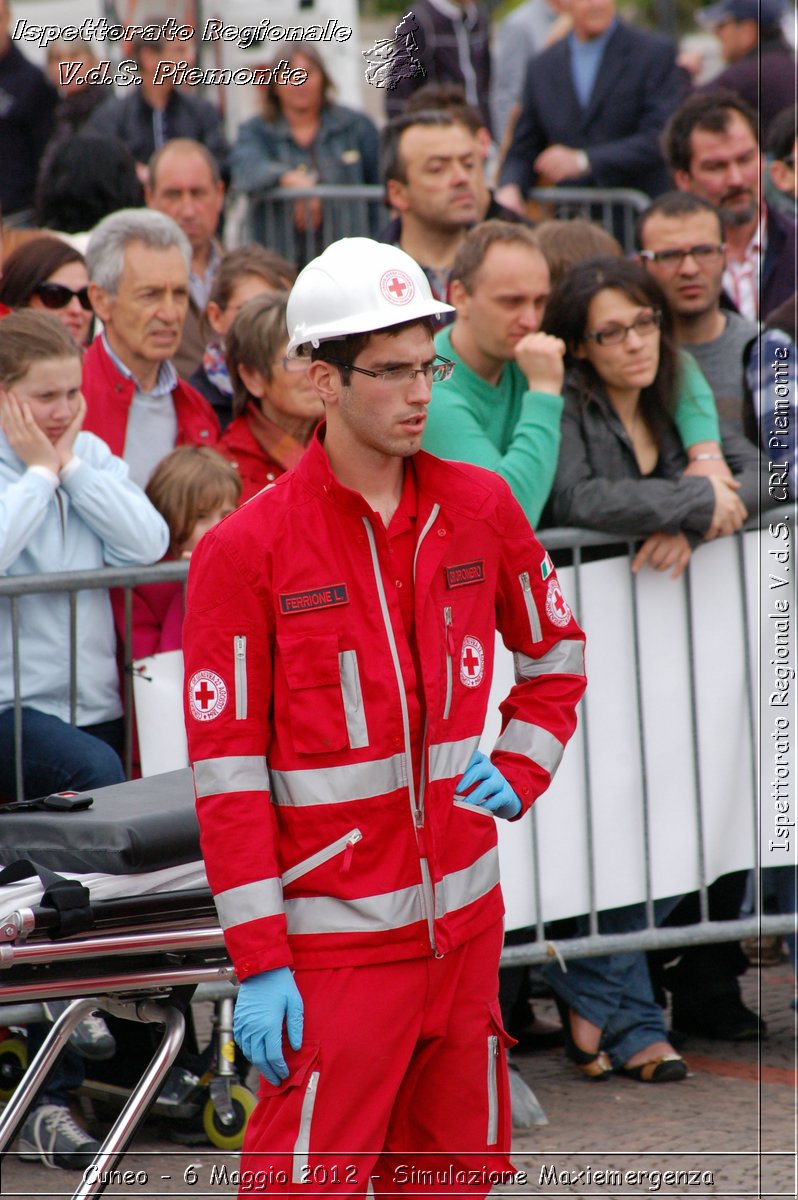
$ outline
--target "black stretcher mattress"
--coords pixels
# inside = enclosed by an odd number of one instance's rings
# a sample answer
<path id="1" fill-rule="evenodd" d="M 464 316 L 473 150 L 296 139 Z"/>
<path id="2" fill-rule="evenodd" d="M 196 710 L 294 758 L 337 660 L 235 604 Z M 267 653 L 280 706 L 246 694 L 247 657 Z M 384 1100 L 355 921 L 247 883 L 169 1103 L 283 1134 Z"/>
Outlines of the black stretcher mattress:
<path id="1" fill-rule="evenodd" d="M 6 866 L 20 859 L 27 859 L 50 870 L 80 873 L 97 872 L 120 875 L 161 869 L 200 860 L 199 831 L 195 813 L 192 773 L 189 768 L 91 791 L 93 802 L 91 809 L 69 812 L 46 812 L 33 810 L 5 811 L 0 804 L 0 866 Z"/>

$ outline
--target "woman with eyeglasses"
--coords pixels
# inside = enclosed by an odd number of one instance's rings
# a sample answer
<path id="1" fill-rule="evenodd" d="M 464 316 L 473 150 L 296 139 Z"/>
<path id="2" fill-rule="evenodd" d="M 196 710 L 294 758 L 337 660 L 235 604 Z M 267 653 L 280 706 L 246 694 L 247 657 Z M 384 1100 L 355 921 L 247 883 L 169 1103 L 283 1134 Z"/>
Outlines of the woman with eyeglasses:
<path id="1" fill-rule="evenodd" d="M 242 480 L 241 504 L 298 463 L 323 412 L 323 407 L 307 376 L 308 358 L 287 358 L 286 292 L 255 296 L 241 307 L 225 337 L 225 356 L 233 388 L 233 419 L 216 448 L 236 467 Z"/>
<path id="2" fill-rule="evenodd" d="M 722 426 L 722 449 L 734 478 L 684 475 L 689 459 L 672 418 L 685 376 L 664 294 L 654 279 L 639 265 L 615 257 L 590 259 L 570 269 L 555 288 L 546 309 L 542 328 L 567 344 L 560 458 L 546 515 L 551 524 L 587 527 L 643 541 L 631 566 L 635 572 L 645 564 L 680 575 L 697 543 L 738 529 L 749 512 L 756 512 L 759 489 L 757 450 L 741 435 Z M 659 1083 L 684 1079 L 688 1068 L 668 1040 L 662 1010 L 655 1001 L 645 953 L 634 951 L 569 961 L 567 973 L 556 962 L 543 967 L 562 1016 L 567 1056 L 590 1080 L 604 1080 L 614 1072 L 642 1082 Z M 628 932 L 646 927 L 645 906 L 641 903 L 598 913 L 601 933 Z M 679 897 L 655 901 L 655 917 L 663 921 Z M 568 931 L 587 932 L 587 918 L 578 918 Z M 563 936 L 563 930 L 549 928 L 550 936 Z"/>
<path id="3" fill-rule="evenodd" d="M 89 342 L 93 316 L 88 294 L 88 275 L 83 256 L 69 244 L 57 237 L 44 235 L 26 242 L 13 251 L 5 261 L 0 279 L 0 302 L 13 309 L 32 308 L 49 312 L 64 326 L 82 350 Z"/>
<path id="4" fill-rule="evenodd" d="M 565 340 L 567 349 L 561 445 L 557 471 L 547 510 L 549 523 L 590 528 L 644 539 L 631 567 L 636 572 L 644 563 L 678 577 L 699 542 L 738 530 L 748 515 L 756 512 L 761 487 L 756 449 L 730 425 L 722 424 L 722 451 L 704 457 L 725 458 L 734 478 L 686 475 L 687 455 L 673 419 L 686 371 L 674 339 L 672 315 L 658 283 L 639 265 L 617 258 L 596 258 L 572 268 L 554 290 L 546 308 L 542 329 Z"/>

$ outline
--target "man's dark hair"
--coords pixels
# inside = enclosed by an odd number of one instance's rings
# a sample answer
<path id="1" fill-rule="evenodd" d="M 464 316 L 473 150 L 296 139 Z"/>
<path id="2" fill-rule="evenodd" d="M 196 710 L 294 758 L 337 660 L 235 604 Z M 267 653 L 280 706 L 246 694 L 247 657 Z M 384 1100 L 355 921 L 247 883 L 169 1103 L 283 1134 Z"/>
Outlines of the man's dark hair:
<path id="1" fill-rule="evenodd" d="M 635 245 L 637 250 L 644 249 L 643 236 L 645 225 L 652 216 L 659 215 L 670 218 L 675 218 L 692 215 L 698 212 L 708 211 L 714 215 L 719 222 L 721 238 L 724 234 L 723 221 L 720 211 L 712 204 L 704 198 L 688 192 L 672 191 L 657 198 L 637 218 L 635 229 Z"/>
<path id="2" fill-rule="evenodd" d="M 420 112 L 447 112 L 474 134 L 484 127 L 484 120 L 479 110 L 467 102 L 464 89 L 456 83 L 438 83 L 425 85 L 410 95 L 403 105 L 403 117 Z"/>
<path id="3" fill-rule="evenodd" d="M 524 245 L 540 253 L 544 257 L 534 231 L 525 225 L 494 219 L 477 224 L 466 235 L 455 257 L 451 270 L 450 281 L 458 280 L 468 293 L 472 295 L 476 276 L 491 246 L 498 244 Z"/>
<path id="4" fill-rule="evenodd" d="M 42 166 L 37 183 L 34 220 L 37 226 L 72 233 L 90 230 L 105 217 L 122 208 L 141 207 L 144 203 L 143 189 L 136 173 L 135 159 L 126 145 L 117 139 L 86 132 L 71 137 L 60 143 Z"/>
<path id="5" fill-rule="evenodd" d="M 393 180 L 403 183 L 407 182 L 406 166 L 402 160 L 399 151 L 399 145 L 402 135 L 408 128 L 419 126 L 434 128 L 451 128 L 460 121 L 447 111 L 439 110 L 430 110 L 400 116 L 387 123 L 382 130 L 380 137 L 379 160 L 380 177 L 383 183 Z"/>
<path id="6" fill-rule="evenodd" d="M 772 121 L 769 127 L 766 149 L 769 156 L 776 161 L 784 161 L 792 155 L 796 138 L 796 107 L 788 107 L 780 112 Z"/>
<path id="7" fill-rule="evenodd" d="M 343 384 L 347 387 L 351 381 L 351 373 L 347 368 L 352 365 L 357 357 L 365 348 L 375 335 L 384 334 L 390 337 L 399 335 L 406 330 L 415 326 L 419 326 L 427 331 L 432 338 L 435 332 L 435 324 L 432 317 L 421 317 L 385 328 L 351 334 L 344 337 L 324 341 L 317 347 L 312 347 L 310 355 L 311 361 L 333 362 L 338 366 Z"/>
<path id="8" fill-rule="evenodd" d="M 759 145 L 758 122 L 757 115 L 739 96 L 727 89 L 718 89 L 711 92 L 693 94 L 687 97 L 673 115 L 664 130 L 662 137 L 663 152 L 672 170 L 689 173 L 693 156 L 691 137 L 695 129 L 722 135 L 727 130 L 732 112 L 738 113 L 749 126 L 755 140 Z"/>

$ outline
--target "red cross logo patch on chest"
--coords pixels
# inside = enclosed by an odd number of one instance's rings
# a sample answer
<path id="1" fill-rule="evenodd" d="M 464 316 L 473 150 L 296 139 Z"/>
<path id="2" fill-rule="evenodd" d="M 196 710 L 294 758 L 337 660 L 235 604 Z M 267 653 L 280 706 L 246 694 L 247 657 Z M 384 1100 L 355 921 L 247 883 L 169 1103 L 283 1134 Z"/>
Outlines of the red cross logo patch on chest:
<path id="1" fill-rule="evenodd" d="M 469 688 L 473 688 L 481 685 L 484 675 L 484 650 L 479 640 L 471 636 L 464 636 L 460 656 L 460 680 L 463 685 Z"/>
<path id="2" fill-rule="evenodd" d="M 549 620 L 555 625 L 562 627 L 568 625 L 572 617 L 570 608 L 566 601 L 556 578 L 552 576 L 549 580 L 546 597 L 546 610 Z"/>
<path id="3" fill-rule="evenodd" d="M 415 285 L 411 277 L 404 271 L 400 269 L 384 272 L 380 280 L 380 290 L 382 294 L 391 304 L 404 305 L 411 301 L 415 292 Z"/>
<path id="4" fill-rule="evenodd" d="M 228 697 L 228 689 L 222 678 L 212 671 L 202 670 L 193 675 L 188 684 L 188 695 L 189 709 L 193 717 L 200 721 L 207 721 L 218 717 L 225 708 Z"/>

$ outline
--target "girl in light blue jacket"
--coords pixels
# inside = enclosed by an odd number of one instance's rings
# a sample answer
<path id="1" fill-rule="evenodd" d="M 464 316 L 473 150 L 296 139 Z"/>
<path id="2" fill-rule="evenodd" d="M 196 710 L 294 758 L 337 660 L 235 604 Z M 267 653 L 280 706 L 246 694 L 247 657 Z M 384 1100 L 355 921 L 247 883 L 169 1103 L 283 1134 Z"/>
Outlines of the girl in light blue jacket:
<path id="1" fill-rule="evenodd" d="M 17 576 L 153 563 L 161 558 L 168 545 L 168 527 L 141 490 L 129 480 L 127 466 L 95 435 L 80 431 L 87 407 L 81 391 L 81 353 L 67 331 L 51 315 L 24 309 L 0 321 L 0 574 Z M 19 687 L 23 708 L 22 769 L 26 797 L 67 789 L 83 790 L 121 781 L 122 712 L 115 652 L 115 636 L 108 591 L 97 589 L 80 592 L 77 599 L 76 678 L 76 711 L 70 712 L 70 618 L 68 594 L 55 592 L 24 595 L 19 601 Z M 15 790 L 13 649 L 10 599 L 0 597 L 0 794 L 11 795 Z"/>

